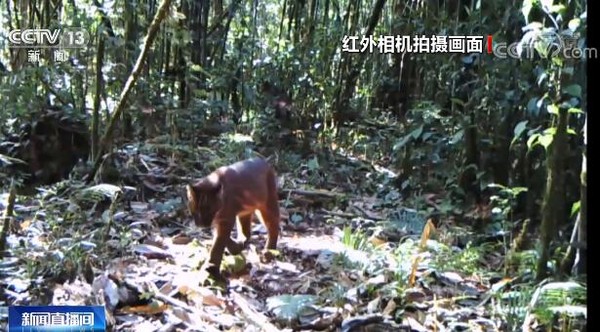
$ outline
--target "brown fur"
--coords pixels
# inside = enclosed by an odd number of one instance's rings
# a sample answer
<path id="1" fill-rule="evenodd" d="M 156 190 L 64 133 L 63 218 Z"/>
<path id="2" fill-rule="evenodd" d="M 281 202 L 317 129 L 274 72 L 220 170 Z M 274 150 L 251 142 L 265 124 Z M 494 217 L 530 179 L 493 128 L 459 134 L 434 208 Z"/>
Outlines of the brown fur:
<path id="1" fill-rule="evenodd" d="M 252 217 L 256 210 L 260 211 L 261 220 L 267 229 L 268 235 L 266 249 L 276 249 L 280 228 L 280 219 L 275 171 L 265 160 L 257 158 L 242 161 L 222 167 L 191 185 L 187 186 L 188 207 L 194 219 L 196 225 L 204 228 L 213 226 L 214 230 L 214 241 L 210 253 L 209 265 L 206 270 L 214 276 L 220 277 L 220 266 L 225 247 L 231 254 L 238 254 L 244 249 L 250 238 Z M 230 237 L 237 217 L 238 221 L 238 237 L 236 241 Z"/>

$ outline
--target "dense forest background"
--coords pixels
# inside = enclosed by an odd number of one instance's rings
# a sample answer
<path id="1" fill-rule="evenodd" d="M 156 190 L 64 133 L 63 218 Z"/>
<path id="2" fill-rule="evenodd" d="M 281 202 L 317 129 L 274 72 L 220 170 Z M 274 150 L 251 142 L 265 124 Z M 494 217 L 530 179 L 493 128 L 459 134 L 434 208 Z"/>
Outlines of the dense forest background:
<path id="1" fill-rule="evenodd" d="M 479 1 L 449 0 L 364 2 L 353 0 L 252 1 L 224 0 L 105 1 L 11 0 L 0 3 L 0 98 L 2 134 L 0 149 L 3 218 L 0 236 L 0 305 L 65 303 L 58 294 L 70 293 L 72 302 L 106 304 L 110 327 L 123 331 L 138 326 L 170 326 L 175 330 L 262 329 L 353 330 L 368 324 L 387 331 L 409 326 L 414 330 L 457 330 L 474 323 L 485 331 L 526 329 L 544 331 L 585 331 L 587 236 L 586 136 L 587 58 L 598 55 L 586 46 L 587 1 Z M 258 296 L 238 291 L 232 310 L 222 289 L 173 284 L 181 268 L 164 269 L 152 280 L 142 276 L 156 272 L 155 260 L 171 267 L 189 261 L 171 252 L 172 246 L 193 248 L 202 261 L 204 246 L 191 239 L 208 236 L 190 228 L 183 185 L 223 165 L 256 155 L 268 158 L 278 172 L 284 227 L 280 261 L 292 265 L 261 274 L 254 269 L 242 279 Z M 344 36 L 483 36 L 484 53 L 342 52 Z M 53 48 L 39 48 L 39 62 L 31 62 L 30 49 L 9 47 L 8 32 L 15 29 L 81 27 L 89 33 L 88 46 L 66 50 L 67 61 L 56 61 Z M 519 57 L 486 53 L 489 35 L 496 45 L 519 45 Z M 90 289 L 109 291 L 111 283 L 128 290 L 115 299 L 90 294 Z M 140 318 L 135 323 L 121 317 L 124 313 Z M 323 252 L 334 251 L 333 258 L 323 258 Z M 332 244 L 314 249 L 317 242 Z M 346 249 L 331 249 L 339 242 Z"/>

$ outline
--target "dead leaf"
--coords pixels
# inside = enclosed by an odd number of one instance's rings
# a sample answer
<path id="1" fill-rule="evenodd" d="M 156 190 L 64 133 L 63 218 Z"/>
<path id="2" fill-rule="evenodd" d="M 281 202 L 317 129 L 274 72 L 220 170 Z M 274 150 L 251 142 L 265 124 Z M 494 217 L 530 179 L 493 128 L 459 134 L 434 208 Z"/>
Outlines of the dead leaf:
<path id="1" fill-rule="evenodd" d="M 415 319 L 411 317 L 406 317 L 402 322 L 403 325 L 406 325 L 410 327 L 409 331 L 420 332 L 425 332 L 429 331 L 429 330 Z"/>
<path id="2" fill-rule="evenodd" d="M 137 213 L 140 213 L 148 210 L 149 205 L 148 203 L 133 201 L 129 203 L 133 211 Z"/>
<path id="3" fill-rule="evenodd" d="M 372 236 L 370 239 L 371 244 L 372 244 L 377 247 L 381 246 L 387 243 L 388 242 L 384 239 L 377 236 Z"/>
<path id="4" fill-rule="evenodd" d="M 217 297 L 213 292 L 206 288 L 202 287 L 191 287 L 183 286 L 179 288 L 179 292 L 187 297 L 191 301 L 197 304 L 201 304 L 207 306 L 225 307 L 225 303 L 224 299 Z"/>
<path id="5" fill-rule="evenodd" d="M 155 192 L 164 192 L 165 190 L 162 186 L 152 183 L 146 179 L 142 181 L 144 185 L 145 186 L 149 189 Z"/>
<path id="6" fill-rule="evenodd" d="M 171 254 L 168 252 L 158 247 L 151 245 L 144 244 L 141 244 L 134 246 L 133 251 L 141 255 L 150 259 L 161 259 L 172 258 Z"/>
<path id="7" fill-rule="evenodd" d="M 383 315 L 388 316 L 392 316 L 393 318 L 393 313 L 396 311 L 397 307 L 397 305 L 394 299 L 390 299 L 387 304 L 383 311 L 382 310 Z"/>
<path id="8" fill-rule="evenodd" d="M 154 302 L 154 303 L 147 305 L 129 307 L 125 307 L 119 310 L 119 312 L 132 314 L 136 314 L 155 315 L 161 313 L 168 309 L 169 306 L 163 303 L 158 303 Z"/>
<path id="9" fill-rule="evenodd" d="M 190 237 L 182 234 L 179 234 L 172 238 L 172 243 L 176 245 L 185 245 L 193 241 L 194 240 Z"/>
<path id="10" fill-rule="evenodd" d="M 379 312 L 379 306 L 381 302 L 381 298 L 382 297 L 378 296 L 367 304 L 367 311 L 369 314 L 377 312 Z"/>

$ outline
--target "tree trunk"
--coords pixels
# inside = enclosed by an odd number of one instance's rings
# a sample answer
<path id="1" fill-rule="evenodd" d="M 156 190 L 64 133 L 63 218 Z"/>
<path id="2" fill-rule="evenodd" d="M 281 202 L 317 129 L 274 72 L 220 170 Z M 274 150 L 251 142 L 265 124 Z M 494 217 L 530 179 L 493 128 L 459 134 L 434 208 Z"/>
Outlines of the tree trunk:
<path id="1" fill-rule="evenodd" d="M 132 90 L 143 69 L 143 65 L 146 60 L 152 44 L 158 33 L 161 22 L 165 19 L 169 12 L 171 0 L 163 0 L 149 28 L 145 38 L 145 44 L 141 51 L 130 75 L 124 86 L 113 114 L 109 122 L 105 133 L 100 142 L 97 155 L 94 160 L 93 168 L 88 175 L 86 182 L 91 183 L 99 169 L 103 159 L 102 155 L 106 150 L 111 141 L 113 132 L 116 126 L 117 121 L 123 112 L 128 97 Z"/>
<path id="2" fill-rule="evenodd" d="M 334 122 L 337 126 L 347 120 L 349 103 L 353 95 L 353 93 L 360 71 L 364 64 L 365 55 L 361 53 L 362 54 L 343 54 L 342 59 L 342 68 L 347 69 L 341 71 L 339 75 L 346 75 L 345 81 L 344 79 L 336 92 L 336 100 L 333 112 L 334 112 Z M 379 21 L 386 0 L 378 0 L 374 5 L 365 34 L 367 36 L 372 35 L 376 26 Z M 350 61 L 353 59 L 357 59 L 357 61 Z"/>
<path id="3" fill-rule="evenodd" d="M 555 238 L 560 219 L 564 216 L 564 196 L 565 174 L 564 166 L 565 162 L 564 157 L 568 148 L 567 143 L 568 109 L 561 107 L 558 112 L 556 131 L 552 142 L 548 148 L 547 176 L 541 214 L 542 216 L 541 233 L 540 254 L 537 264 L 537 280 L 540 281 L 547 277 L 548 272 L 548 268 L 547 264 L 550 258 L 551 248 L 551 242 Z"/>
<path id="4" fill-rule="evenodd" d="M 102 70 L 104 61 L 105 43 L 105 34 L 101 31 L 98 35 L 98 47 L 96 55 L 96 86 L 93 106 L 92 121 L 91 140 L 92 144 L 91 148 L 91 160 L 95 160 L 99 153 L 98 151 L 100 142 L 99 141 L 100 135 L 99 131 L 100 117 L 100 107 L 102 95 L 102 91 L 104 86 L 103 75 Z"/>
<path id="5" fill-rule="evenodd" d="M 581 275 L 587 273 L 587 157 L 586 159 L 587 151 L 587 116 L 586 118 L 584 128 L 584 145 L 582 161 L 581 178 L 581 192 L 580 201 L 581 203 L 579 213 L 580 222 L 578 232 L 578 237 L 577 241 L 578 245 L 575 261 L 573 269 L 574 274 Z"/>

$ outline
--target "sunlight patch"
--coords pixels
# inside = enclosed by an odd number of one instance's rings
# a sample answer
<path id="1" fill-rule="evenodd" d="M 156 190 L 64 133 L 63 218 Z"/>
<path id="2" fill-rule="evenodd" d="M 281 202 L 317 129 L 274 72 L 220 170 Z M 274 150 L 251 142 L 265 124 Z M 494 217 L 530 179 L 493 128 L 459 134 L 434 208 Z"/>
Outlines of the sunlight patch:
<path id="1" fill-rule="evenodd" d="M 247 135 L 239 134 L 240 133 L 236 133 L 232 135 L 229 135 L 229 139 L 232 141 L 237 142 L 253 142 L 253 138 L 251 136 Z"/>

